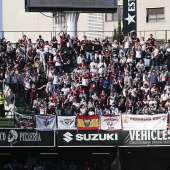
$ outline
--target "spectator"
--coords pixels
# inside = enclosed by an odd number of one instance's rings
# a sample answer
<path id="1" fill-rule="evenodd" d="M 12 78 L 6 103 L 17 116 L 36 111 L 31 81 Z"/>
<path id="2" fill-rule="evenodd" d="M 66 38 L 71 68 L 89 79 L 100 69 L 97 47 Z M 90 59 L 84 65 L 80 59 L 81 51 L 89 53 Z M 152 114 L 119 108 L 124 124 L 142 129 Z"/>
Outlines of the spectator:
<path id="1" fill-rule="evenodd" d="M 154 67 L 157 66 L 155 67 L 159 66 L 159 52 L 157 48 L 156 49 L 156 45 L 154 45 L 153 48 L 153 52 L 151 53 L 152 57 L 152 66 Z"/>
<path id="2" fill-rule="evenodd" d="M 136 35 L 128 38 L 123 41 L 124 45 L 116 40 L 112 44 L 112 50 L 108 49 L 110 44 L 107 35 L 101 42 L 98 38 L 94 41 L 88 40 L 85 35 L 81 41 L 77 36 L 73 39 L 68 36 L 64 31 L 59 32 L 61 48 L 54 36 L 51 41 L 43 40 L 40 35 L 35 44 L 31 42 L 31 38 L 27 39 L 27 36 L 22 37 L 19 43 L 19 47 L 15 52 L 9 41 L 4 40 L 4 50 L 1 54 L 0 65 L 0 88 L 3 89 L 3 84 L 9 86 L 16 95 L 24 97 L 26 104 L 33 107 L 36 114 L 46 115 L 51 113 L 53 114 L 70 116 L 79 114 L 82 115 L 103 115 L 104 112 L 108 112 L 108 115 L 131 114 L 150 114 L 163 113 L 163 108 L 165 108 L 165 112 L 169 112 L 169 98 L 170 88 L 168 76 L 168 70 L 166 73 L 166 68 L 162 70 L 159 64 L 159 59 L 162 54 L 160 49 L 155 46 L 156 42 L 152 35 L 146 42 L 143 37 L 139 40 Z M 167 43 L 166 47 L 168 51 L 169 46 Z M 155 110 L 160 108 L 159 113 Z M 41 103 L 46 98 L 46 102 Z M 162 106 L 158 103 L 162 102 Z M 149 112 L 147 110 L 149 104 Z"/>
<path id="3" fill-rule="evenodd" d="M 152 73 L 150 74 L 149 81 L 150 88 L 152 88 L 154 84 L 157 84 L 158 83 L 158 79 L 159 77 L 155 70 L 152 70 Z"/>
<path id="4" fill-rule="evenodd" d="M 150 36 L 147 41 L 151 41 L 152 46 L 156 45 L 156 41 L 153 37 L 153 34 L 150 34 Z"/>

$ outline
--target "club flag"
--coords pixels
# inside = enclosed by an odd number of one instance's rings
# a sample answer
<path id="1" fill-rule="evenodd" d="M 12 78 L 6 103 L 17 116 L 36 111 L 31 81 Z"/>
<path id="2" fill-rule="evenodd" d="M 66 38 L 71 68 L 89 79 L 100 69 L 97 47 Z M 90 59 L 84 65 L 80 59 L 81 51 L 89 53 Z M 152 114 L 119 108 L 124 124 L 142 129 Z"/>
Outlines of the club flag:
<path id="1" fill-rule="evenodd" d="M 77 130 L 97 130 L 99 129 L 98 125 L 99 127 L 99 117 L 97 116 L 77 116 Z"/>
<path id="2" fill-rule="evenodd" d="M 34 123 L 34 119 L 33 116 L 25 115 L 15 112 L 14 115 L 15 113 L 15 119 L 17 123 L 21 129 L 33 129 L 34 127 L 33 128 Z"/>
<path id="3" fill-rule="evenodd" d="M 76 116 L 59 116 L 57 117 L 58 121 L 58 129 L 68 129 L 71 128 L 69 129 L 75 128 L 76 118 Z"/>
<path id="4" fill-rule="evenodd" d="M 37 115 L 36 118 L 36 129 L 40 131 L 55 131 L 56 129 L 56 117 L 55 115 L 49 116 L 45 116 Z"/>
<path id="5" fill-rule="evenodd" d="M 14 110 L 15 104 L 15 95 L 11 90 L 9 87 L 10 86 L 5 86 L 3 90 L 3 92 L 5 96 L 5 104 L 4 105 L 6 113 L 7 111 L 6 118 L 10 117 L 8 118 L 11 118 L 12 111 Z"/>

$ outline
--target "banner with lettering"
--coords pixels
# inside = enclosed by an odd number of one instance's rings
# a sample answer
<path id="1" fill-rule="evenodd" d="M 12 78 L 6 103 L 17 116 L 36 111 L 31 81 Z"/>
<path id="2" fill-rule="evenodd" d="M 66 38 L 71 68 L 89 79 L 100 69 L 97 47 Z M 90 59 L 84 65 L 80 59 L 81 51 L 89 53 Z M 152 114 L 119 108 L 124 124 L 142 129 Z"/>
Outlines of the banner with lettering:
<path id="1" fill-rule="evenodd" d="M 66 129 L 75 128 L 76 118 L 76 116 L 59 116 L 57 117 L 58 121 L 58 129 Z"/>
<path id="2" fill-rule="evenodd" d="M 123 130 L 163 130 L 167 129 L 167 114 L 158 114 L 156 115 L 122 115 L 122 120 Z"/>
<path id="3" fill-rule="evenodd" d="M 40 131 L 52 131 L 56 130 L 56 116 L 54 115 L 49 116 L 45 116 L 37 115 L 36 118 L 36 129 Z"/>
<path id="4" fill-rule="evenodd" d="M 103 130 L 111 131 L 118 130 L 122 129 L 122 125 L 121 116 L 101 116 L 100 123 L 100 129 Z"/>
<path id="5" fill-rule="evenodd" d="M 144 146 L 148 147 L 153 146 L 170 146 L 170 131 L 168 130 L 131 130 L 129 131 L 122 131 L 120 136 L 123 142 L 124 143 L 120 142 L 119 145 L 126 146 L 132 146 L 130 147 L 136 146 L 134 147 Z"/>
<path id="6" fill-rule="evenodd" d="M 137 0 L 123 0 L 123 34 L 126 35 L 133 30 L 134 31 L 136 31 L 137 23 L 136 24 L 137 20 L 137 10 L 136 6 L 137 4 Z"/>
<path id="7" fill-rule="evenodd" d="M 77 130 L 96 130 L 100 129 L 98 128 L 99 122 L 99 117 L 97 116 L 77 116 Z"/>
<path id="8" fill-rule="evenodd" d="M 6 147 L 10 148 L 15 147 L 15 148 L 22 147 L 32 147 L 30 148 L 37 147 L 35 148 L 44 147 L 55 147 L 56 145 L 56 135 L 55 131 L 38 131 L 34 129 L 21 129 L 15 128 L 9 129 L 11 128 L 6 129 L 2 128 L 1 130 L 0 128 L 0 148 L 4 148 Z M 2 169 L 1 167 L 0 169 Z"/>

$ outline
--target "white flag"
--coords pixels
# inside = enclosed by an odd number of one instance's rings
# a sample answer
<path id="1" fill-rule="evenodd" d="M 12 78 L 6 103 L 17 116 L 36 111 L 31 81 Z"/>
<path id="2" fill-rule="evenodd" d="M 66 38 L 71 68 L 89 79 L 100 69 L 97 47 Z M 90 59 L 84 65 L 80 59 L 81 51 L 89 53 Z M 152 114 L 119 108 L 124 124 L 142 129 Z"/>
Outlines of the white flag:
<path id="1" fill-rule="evenodd" d="M 61 129 L 68 129 L 76 127 L 75 126 L 76 116 L 59 116 L 57 117 L 58 121 L 58 128 Z"/>
<path id="2" fill-rule="evenodd" d="M 5 86 L 3 90 L 5 97 L 5 103 L 4 107 L 5 105 L 5 110 L 7 113 L 6 117 L 8 117 L 8 115 L 10 119 L 11 118 L 10 115 L 11 116 L 13 109 L 14 111 L 15 103 L 15 95 L 11 90 L 9 87 L 10 86 Z"/>
<path id="3" fill-rule="evenodd" d="M 52 131 L 56 130 L 56 117 L 55 115 L 47 116 L 43 116 L 37 115 L 36 118 L 36 129 L 40 131 Z"/>
<path id="4" fill-rule="evenodd" d="M 101 124 L 101 130 L 105 130 L 110 131 L 123 129 L 122 128 L 121 116 L 101 116 L 101 120 L 100 118 Z"/>

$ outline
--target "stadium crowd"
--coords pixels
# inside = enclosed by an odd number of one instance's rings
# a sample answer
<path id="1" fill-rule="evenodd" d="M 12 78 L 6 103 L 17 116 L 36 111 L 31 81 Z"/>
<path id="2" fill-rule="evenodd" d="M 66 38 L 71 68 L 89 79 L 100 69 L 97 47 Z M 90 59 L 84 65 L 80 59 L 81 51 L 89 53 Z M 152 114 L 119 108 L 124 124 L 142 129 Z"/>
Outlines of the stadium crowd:
<path id="1" fill-rule="evenodd" d="M 14 49 L 13 45 L 3 37 L 0 47 L 0 90 L 3 90 L 4 84 L 10 87 L 13 92 L 16 96 L 23 97 L 25 102 L 36 115 L 50 115 L 52 114 L 60 116 L 81 115 L 109 115 L 132 114 L 155 114 L 168 113 L 170 110 L 170 80 L 168 76 L 170 40 L 165 45 L 164 49 L 160 48 L 151 33 L 146 41 L 144 37 L 138 38 L 135 33 L 123 38 L 121 42 L 116 41 L 110 42 L 107 36 L 102 40 L 97 39 L 89 40 L 86 35 L 82 41 L 77 36 L 72 38 L 61 30 L 58 34 L 60 40 L 57 41 L 58 37 L 53 37 L 50 41 L 44 40 L 40 34 L 35 44 L 25 34 L 19 42 L 18 47 Z"/>

